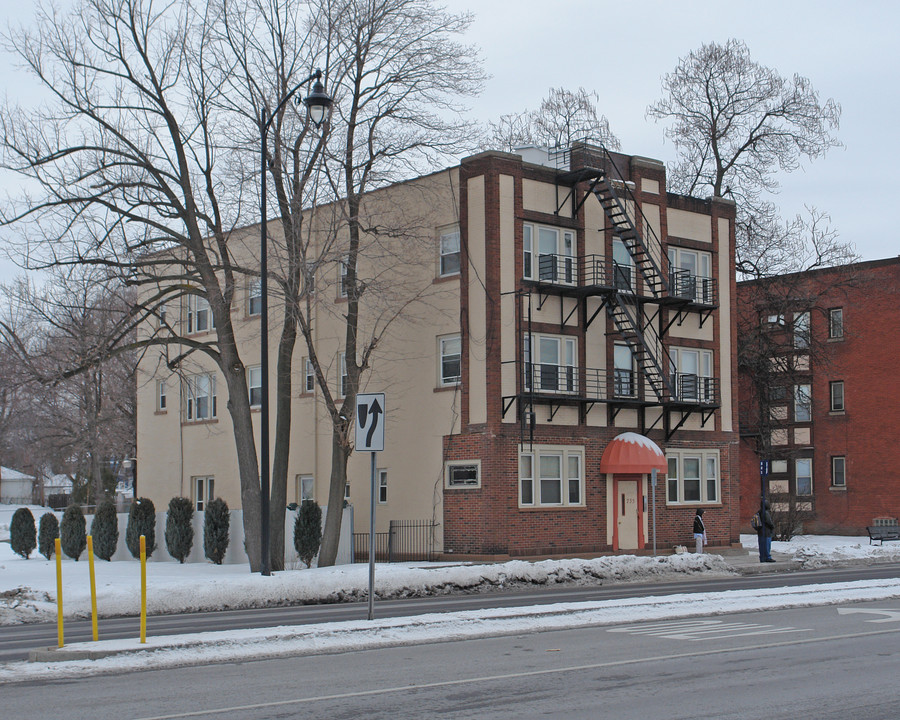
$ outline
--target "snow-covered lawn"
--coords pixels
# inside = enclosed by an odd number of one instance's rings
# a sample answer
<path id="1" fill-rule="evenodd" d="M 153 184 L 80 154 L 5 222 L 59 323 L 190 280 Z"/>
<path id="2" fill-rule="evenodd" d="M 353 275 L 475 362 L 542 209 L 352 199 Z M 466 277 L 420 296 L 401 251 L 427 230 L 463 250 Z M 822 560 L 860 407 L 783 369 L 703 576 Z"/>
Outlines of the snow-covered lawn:
<path id="1" fill-rule="evenodd" d="M 147 644 L 139 644 L 137 638 L 66 645 L 65 653 L 87 651 L 107 656 L 99 659 L 44 663 L 0 663 L 0 682 L 155 668 L 286 655 L 344 651 L 390 645 L 441 641 L 514 633 L 769 609 L 900 598 L 899 579 L 784 588 L 639 598 L 424 615 L 414 617 L 148 638 Z M 732 565 L 722 556 L 685 554 L 656 557 L 632 556 L 491 564 L 438 563 L 378 564 L 375 587 L 379 597 L 398 597 L 531 584 L 622 582 L 689 575 L 733 573 Z M 369 577 L 366 564 L 280 572 L 268 578 L 250 574 L 246 566 L 161 562 L 148 565 L 148 604 L 150 613 L 249 607 L 321 599 L 358 599 L 365 596 Z M 55 562 L 34 554 L 28 561 L 13 554 L 8 543 L 9 521 L 15 508 L 0 506 L 0 624 L 52 621 L 56 616 Z M 773 543 L 773 551 L 813 567 L 852 561 L 900 560 L 900 543 L 871 547 L 866 538 L 802 536 L 789 543 Z M 141 572 L 138 562 L 95 562 L 100 616 L 138 614 Z M 63 559 L 63 604 L 66 617 L 88 617 L 90 610 L 88 562 L 85 555 L 79 562 Z M 755 536 L 741 536 L 749 557 L 755 556 Z"/>

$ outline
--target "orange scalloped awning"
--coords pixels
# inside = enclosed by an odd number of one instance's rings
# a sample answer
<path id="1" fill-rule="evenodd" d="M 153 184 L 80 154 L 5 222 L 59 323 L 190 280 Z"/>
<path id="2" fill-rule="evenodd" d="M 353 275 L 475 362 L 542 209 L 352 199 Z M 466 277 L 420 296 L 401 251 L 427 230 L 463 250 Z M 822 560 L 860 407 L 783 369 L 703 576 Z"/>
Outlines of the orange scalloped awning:
<path id="1" fill-rule="evenodd" d="M 600 473 L 622 473 L 641 474 L 650 473 L 654 468 L 663 473 L 667 471 L 667 462 L 663 452 L 656 443 L 644 436 L 633 432 L 627 432 L 619 435 L 611 441 L 605 450 L 600 462 Z"/>

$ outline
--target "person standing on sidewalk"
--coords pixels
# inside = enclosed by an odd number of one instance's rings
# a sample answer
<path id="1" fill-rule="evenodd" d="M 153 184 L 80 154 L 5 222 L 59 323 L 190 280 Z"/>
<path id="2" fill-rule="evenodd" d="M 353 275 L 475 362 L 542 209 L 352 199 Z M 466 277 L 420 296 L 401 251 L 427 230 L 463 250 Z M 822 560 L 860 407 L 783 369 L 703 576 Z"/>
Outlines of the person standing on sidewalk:
<path id="1" fill-rule="evenodd" d="M 705 526 L 702 517 L 704 510 L 702 509 L 697 509 L 693 524 L 693 534 L 695 541 L 696 553 L 700 554 L 703 553 L 703 547 L 707 541 Z"/>
<path id="2" fill-rule="evenodd" d="M 755 514 L 751 520 L 751 525 L 757 533 L 760 562 L 776 562 L 771 556 L 771 540 L 774 529 L 774 523 L 769 510 L 769 504 L 766 500 L 760 511 Z"/>

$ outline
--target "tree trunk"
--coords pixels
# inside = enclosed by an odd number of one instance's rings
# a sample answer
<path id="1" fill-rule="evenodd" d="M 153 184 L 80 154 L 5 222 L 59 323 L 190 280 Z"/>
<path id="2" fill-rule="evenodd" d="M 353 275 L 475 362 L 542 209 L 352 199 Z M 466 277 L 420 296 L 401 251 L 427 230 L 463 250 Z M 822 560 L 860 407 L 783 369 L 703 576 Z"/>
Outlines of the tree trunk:
<path id="1" fill-rule="evenodd" d="M 346 484 L 347 466 L 350 450 L 345 438 L 345 433 L 343 429 L 334 428 L 332 436 L 332 465 L 327 508 L 322 541 L 319 553 L 318 567 L 329 567 L 335 564 L 338 550 L 344 499 L 344 489 Z"/>

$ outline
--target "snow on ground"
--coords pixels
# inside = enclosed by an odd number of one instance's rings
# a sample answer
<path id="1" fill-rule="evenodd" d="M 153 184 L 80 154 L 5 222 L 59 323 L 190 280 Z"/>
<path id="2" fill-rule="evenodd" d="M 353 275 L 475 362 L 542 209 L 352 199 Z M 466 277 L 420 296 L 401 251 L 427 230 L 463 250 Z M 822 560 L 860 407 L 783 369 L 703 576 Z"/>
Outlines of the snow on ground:
<path id="1" fill-rule="evenodd" d="M 149 639 L 147 646 L 131 641 L 103 641 L 66 647 L 127 654 L 89 661 L 0 665 L 0 681 L 155 667 L 316 652 L 329 652 L 388 644 L 414 643 L 579 626 L 900 597 L 900 579 L 765 590 L 706 593 L 701 603 L 696 595 L 616 600 L 432 615 L 368 622 L 364 621 Z M 625 555 L 535 562 L 517 561 L 496 564 L 442 563 L 378 564 L 376 572 L 376 591 L 378 598 L 466 592 L 534 584 L 624 582 L 690 575 L 734 573 L 727 559 L 715 554 L 684 554 L 655 557 Z M 364 599 L 368 583 L 368 565 L 281 571 L 268 578 L 250 574 L 248 567 L 164 562 L 148 565 L 148 611 L 152 614 L 309 602 Z M 8 523 L 15 508 L 0 505 L 0 624 L 53 621 L 56 617 L 56 564 L 35 553 L 28 561 L 13 554 L 8 543 Z M 814 568 L 837 563 L 900 560 L 900 543 L 872 547 L 864 537 L 800 536 L 789 542 L 773 542 L 773 552 Z M 99 616 L 137 615 L 140 608 L 140 563 L 95 561 Z M 79 562 L 63 559 L 63 608 L 66 618 L 90 616 L 89 565 L 85 554 Z M 756 556 L 756 536 L 746 535 L 741 538 L 749 557 Z"/>

